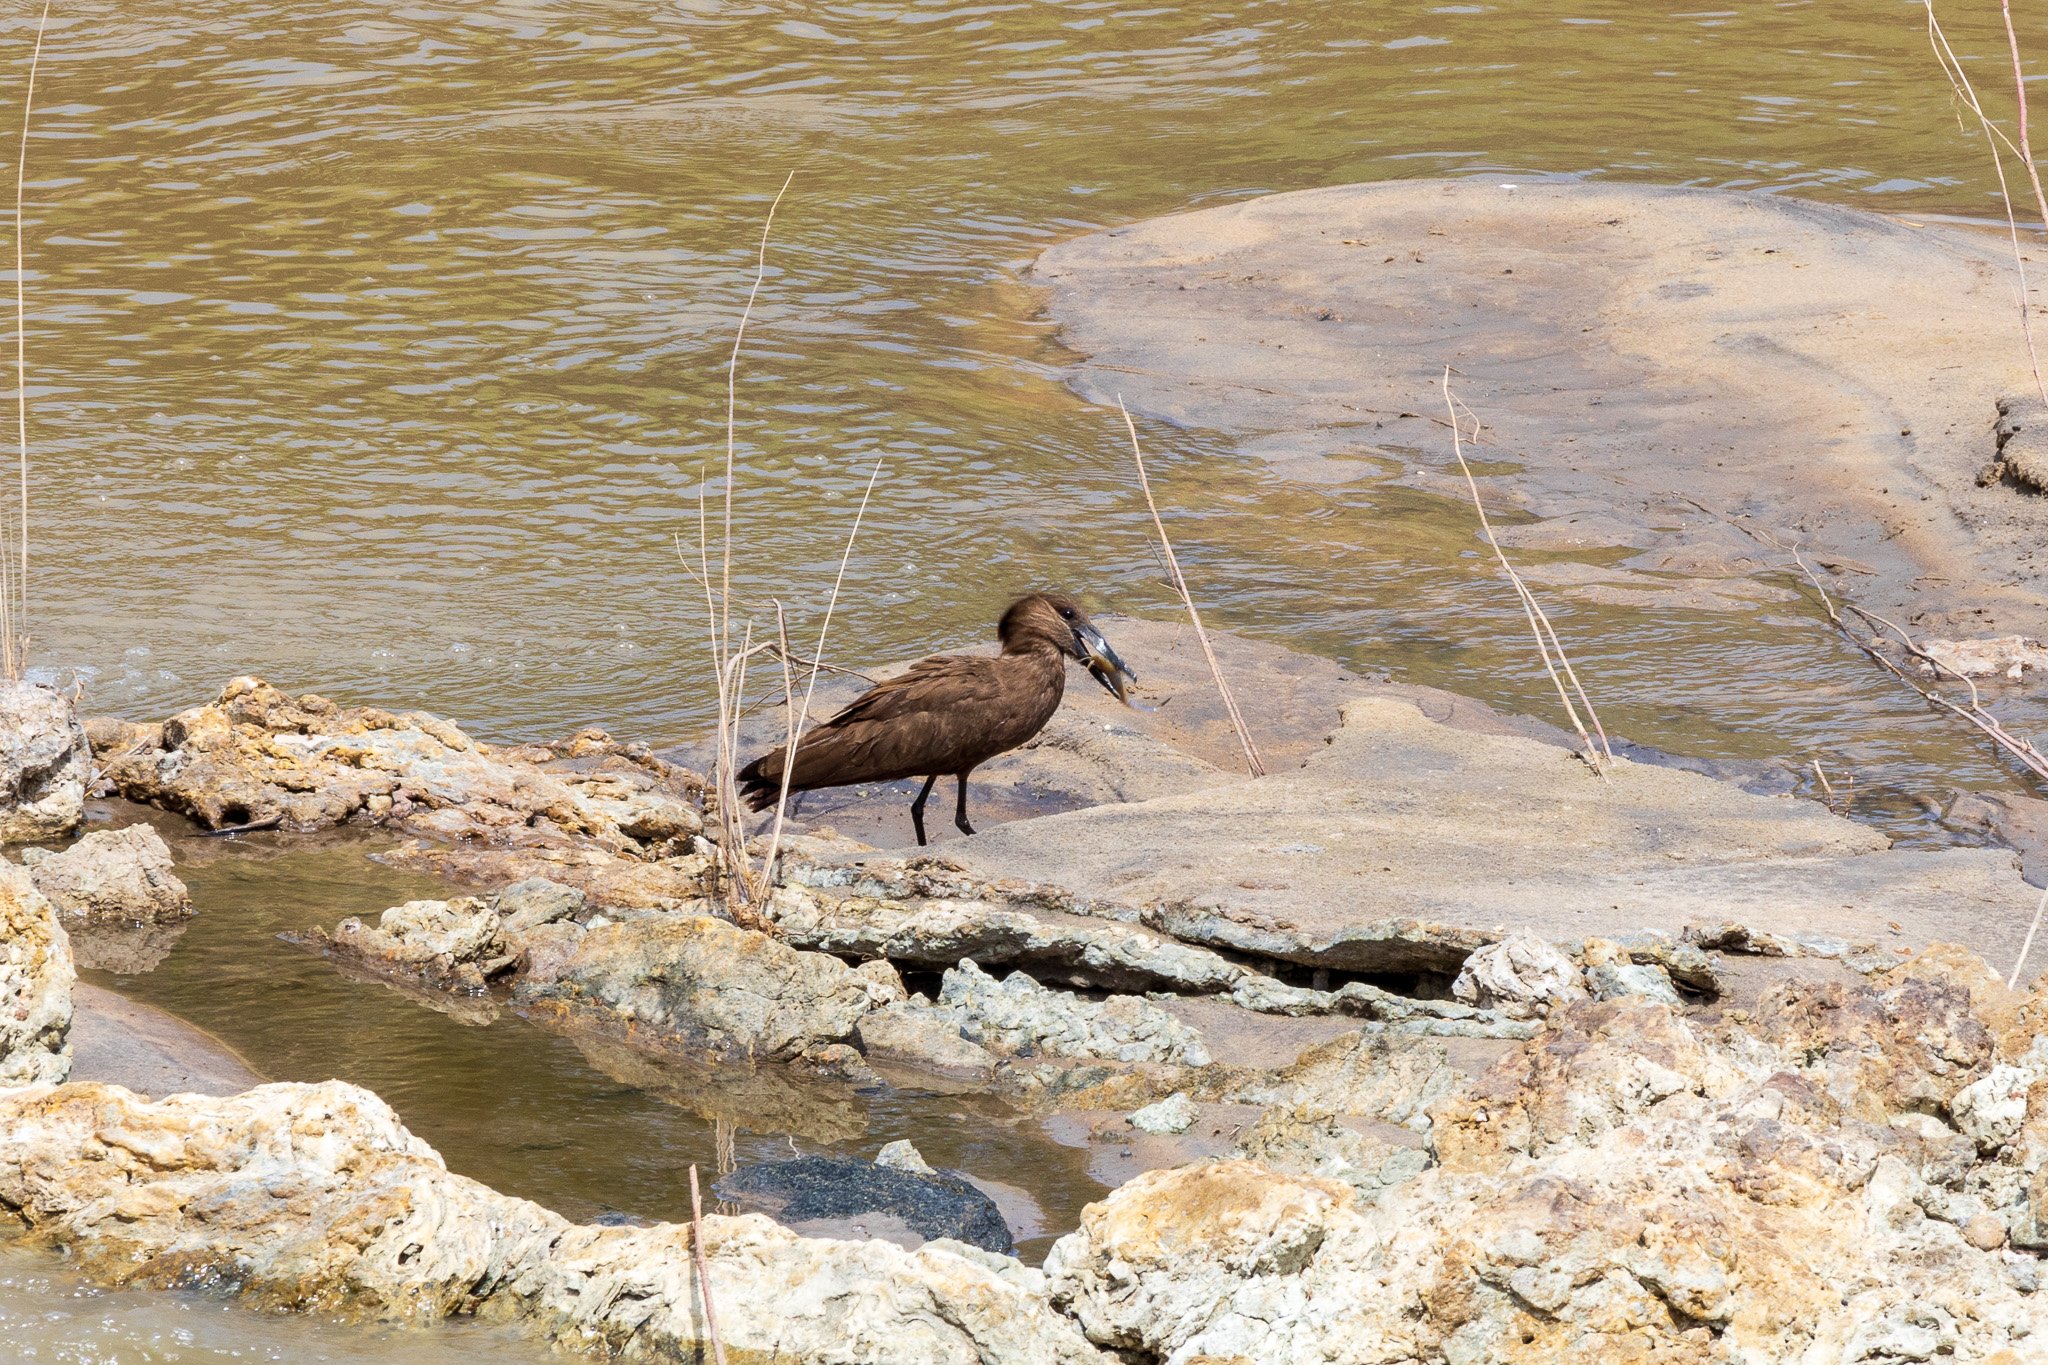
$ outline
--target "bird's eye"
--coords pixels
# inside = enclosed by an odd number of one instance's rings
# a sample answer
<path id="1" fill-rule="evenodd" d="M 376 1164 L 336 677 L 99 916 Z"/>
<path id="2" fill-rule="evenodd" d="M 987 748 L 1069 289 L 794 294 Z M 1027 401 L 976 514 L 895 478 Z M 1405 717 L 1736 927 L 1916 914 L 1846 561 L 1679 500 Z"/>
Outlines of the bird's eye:
<path id="1" fill-rule="evenodd" d="M 1060 607 L 1059 612 L 1063 619 L 1070 621 L 1074 619 L 1075 614 L 1072 608 L 1064 607 Z"/>

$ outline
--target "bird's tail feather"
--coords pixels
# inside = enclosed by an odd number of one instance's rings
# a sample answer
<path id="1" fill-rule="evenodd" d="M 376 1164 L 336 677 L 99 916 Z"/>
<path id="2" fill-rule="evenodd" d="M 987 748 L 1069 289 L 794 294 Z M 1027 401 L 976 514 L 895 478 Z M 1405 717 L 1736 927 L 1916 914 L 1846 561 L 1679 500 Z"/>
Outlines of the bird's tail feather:
<path id="1" fill-rule="evenodd" d="M 781 789 L 784 750 L 779 748 L 756 759 L 741 769 L 736 775 L 741 795 L 751 810 L 762 811 L 775 804 Z"/>

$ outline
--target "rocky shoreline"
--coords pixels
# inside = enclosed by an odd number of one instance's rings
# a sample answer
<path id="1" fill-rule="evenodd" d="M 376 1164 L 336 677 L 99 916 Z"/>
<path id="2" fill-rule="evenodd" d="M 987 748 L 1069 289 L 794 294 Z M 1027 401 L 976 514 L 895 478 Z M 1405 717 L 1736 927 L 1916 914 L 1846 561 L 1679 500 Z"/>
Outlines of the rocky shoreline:
<path id="1" fill-rule="evenodd" d="M 910 1152 L 818 1169 L 760 1201 L 801 1227 L 755 1213 L 704 1219 L 704 1249 L 724 1343 L 735 1359 L 841 1361 L 1771 1359 L 2029 1359 L 2048 1350 L 2048 1301 L 2035 1302 L 2048 1235 L 2048 994 L 2009 991 L 1985 962 L 2029 898 L 2009 852 L 1907 853 L 1813 805 L 1674 768 L 1624 762 L 1601 784 L 1536 728 L 1445 695 L 1327 674 L 1228 639 L 1223 647 L 1290 683 L 1297 769 L 1249 783 L 1218 766 L 1193 710 L 1138 732 L 1075 708 L 1086 743 L 1048 744 L 1041 775 L 1117 771 L 1124 799 L 1006 825 L 907 859 L 819 827 L 792 839 L 762 931 L 732 923 L 713 893 L 699 778 L 665 758 L 589 730 L 559 744 L 493 748 L 430 716 L 343 707 L 245 679 L 161 726 L 94 721 L 88 729 L 110 790 L 218 825 L 375 823 L 415 837 L 397 856 L 478 891 L 343 920 L 304 946 L 448 1010 L 515 1010 L 586 1045 L 701 1063 L 744 1083 L 934 1084 L 997 1098 L 1087 1148 L 1109 1193 L 1054 1243 L 1041 1272 L 1004 1255 L 985 1198 Z M 0 1211 L 107 1282 L 211 1287 L 256 1304 L 413 1322 L 477 1316 L 602 1356 L 697 1360 L 709 1347 L 688 1225 L 582 1225 L 453 1173 L 375 1094 L 336 1081 L 169 1094 L 69 1080 L 74 936 L 191 913 L 159 839 L 132 826 L 0 872 Z M 1565 829 L 1602 854 L 1567 902 L 1550 863 Z M 1313 826 L 1296 853 L 1259 825 L 1266 816 Z M 1404 843 L 1451 827 L 1468 852 Z"/>

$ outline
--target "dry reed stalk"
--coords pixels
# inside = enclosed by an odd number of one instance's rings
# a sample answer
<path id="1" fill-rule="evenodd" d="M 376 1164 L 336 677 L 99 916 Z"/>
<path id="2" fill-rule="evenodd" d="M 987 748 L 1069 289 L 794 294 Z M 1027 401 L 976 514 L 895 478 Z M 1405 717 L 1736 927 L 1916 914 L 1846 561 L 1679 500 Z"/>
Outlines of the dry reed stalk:
<path id="1" fill-rule="evenodd" d="M 728 366 L 725 461 L 722 490 L 723 504 L 719 634 L 725 647 L 730 648 L 730 577 L 732 553 L 732 515 L 736 457 L 736 388 L 738 367 L 746 330 L 765 278 L 767 253 L 775 215 L 795 175 L 793 168 L 774 198 L 765 217 L 757 256 L 756 269 L 747 300 L 737 327 Z"/>
<path id="2" fill-rule="evenodd" d="M 732 613 L 733 498 L 736 481 L 737 375 L 747 327 L 765 280 L 767 255 L 775 215 L 794 178 L 793 169 L 772 201 L 764 220 L 752 283 L 736 331 L 728 364 L 718 588 L 712 586 L 709 522 L 704 479 L 699 482 L 699 561 L 706 599 L 714 677 L 718 688 L 718 722 L 712 780 L 719 821 L 718 858 L 728 893 L 726 905 L 738 923 L 762 928 L 763 920 L 752 904 L 763 893 L 754 880 L 745 843 L 745 824 L 737 804 L 737 729 L 742 702 L 746 661 L 754 651 L 751 622 L 746 628 L 746 640 L 736 655 L 731 637 Z"/>
<path id="3" fill-rule="evenodd" d="M 1920 684 L 1872 642 L 1863 638 L 1849 626 L 1816 574 L 1794 546 L 1788 552 L 1814 588 L 1830 622 L 1852 644 L 1933 705 L 1959 717 L 1981 731 L 2039 779 L 2048 783 L 2048 759 L 2033 744 L 2013 734 L 1983 707 L 1974 682 L 1923 649 L 1902 627 L 1875 613 L 1848 603 L 1846 609 L 1898 636 L 1907 652 L 1938 672 L 1955 677 L 1969 689 L 1971 698 L 1968 707 Z"/>
<path id="4" fill-rule="evenodd" d="M 2008 229 L 2019 286 L 2018 297 L 2023 335 L 2036 388 L 2044 403 L 2048 403 L 2048 379 L 2044 379 L 2031 323 L 2028 280 L 2018 224 L 1998 143 L 2002 144 L 2024 164 L 2035 191 L 2044 226 L 2048 228 L 2048 194 L 2044 194 L 2027 145 L 2025 96 L 2017 43 L 2007 7 L 2006 20 L 2018 91 L 2021 145 L 2016 145 L 1984 110 L 1961 63 L 1948 42 L 1936 16 L 1933 0 L 1922 0 L 1927 17 L 1930 44 L 1954 92 L 1973 113 L 1987 136 L 2008 224 Z"/>
<path id="5" fill-rule="evenodd" d="M 773 600 L 778 635 L 774 643 L 753 644 L 753 622 L 746 622 L 744 641 L 736 652 L 731 639 L 734 599 L 731 585 L 733 504 L 738 468 L 736 449 L 737 375 L 746 330 L 765 279 L 767 255 L 775 214 L 795 177 L 792 171 L 771 203 L 763 225 L 753 281 L 736 332 L 728 365 L 725 452 L 721 496 L 719 568 L 715 587 L 712 574 L 707 484 L 700 468 L 698 507 L 698 568 L 693 573 L 678 537 L 678 560 L 705 591 L 718 696 L 717 741 L 713 783 L 719 818 L 719 862 L 730 894 L 726 906 L 738 922 L 764 931 L 772 926 L 758 906 L 770 897 L 786 821 L 792 768 L 786 763 L 759 874 L 747 849 L 746 819 L 737 786 L 739 724 L 749 709 L 745 703 L 746 666 L 754 655 L 766 653 L 781 664 L 787 751 L 794 753 L 802 721 L 808 715 L 819 673 L 831 668 L 822 661 L 857 537 L 886 459 L 886 451 L 877 454 L 845 543 L 808 670 L 802 705 L 797 706 L 793 672 L 800 657 L 790 648 L 784 606 Z"/>
<path id="6" fill-rule="evenodd" d="M 1830 803 L 1835 799 L 1835 792 L 1822 767 L 1820 762 L 1816 757 L 1811 765 L 1827 798 Z"/>
<path id="7" fill-rule="evenodd" d="M 1151 490 L 1135 425 L 1119 394 L 1117 401 L 1129 433 L 1138 480 L 1160 542 L 1171 582 L 1180 596 L 1204 654 L 1225 709 L 1240 742 L 1251 776 L 1265 776 L 1267 771 L 1225 678 L 1175 555 Z"/>
<path id="8" fill-rule="evenodd" d="M 2044 912 L 2048 912 L 2048 888 L 2044 888 L 2043 894 L 2037 905 L 2035 914 L 2022 944 L 2007 982 L 2008 990 L 2016 990 L 2033 943 L 2043 921 Z"/>
<path id="9" fill-rule="evenodd" d="M 2016 128 L 2019 143 L 2018 152 L 2034 192 L 2038 209 L 2042 216 L 2044 231 L 2048 231 L 2048 197 L 2031 154 L 2028 109 L 2021 52 L 2013 20 L 2010 0 L 2001 0 L 2001 12 L 2012 65 L 2016 100 Z"/>
<path id="10" fill-rule="evenodd" d="M 29 461 L 26 419 L 25 223 L 25 177 L 35 83 L 51 5 L 47 0 L 41 10 L 25 86 L 15 189 L 15 257 L 18 465 L 18 559 L 0 579 L 0 672 L 8 681 L 20 681 L 26 671 L 29 617 Z M 0 557 L 5 555 L 4 537 L 0 537 Z"/>
<path id="11" fill-rule="evenodd" d="M 1495 535 L 1464 453 L 1457 401 L 1453 398 L 1449 383 L 1451 371 L 1447 365 L 1440 384 L 1450 419 L 1455 457 L 1464 476 L 1485 538 L 1519 596 L 1544 664 L 1568 716 L 1585 747 L 1584 758 L 1595 772 L 1606 778 L 1602 757 L 1609 764 L 1615 759 L 1601 723 L 1547 615 L 1506 556 Z M 1582 719 L 1572 693 L 1584 707 L 1593 732 Z M 1479 425 L 1474 417 L 1475 439 Z M 1593 734 L 1599 735 L 1597 749 Z"/>
<path id="12" fill-rule="evenodd" d="M 689 1169 L 692 1206 L 692 1248 L 707 1331 L 716 1365 L 726 1365 L 726 1359 L 717 1326 L 708 1268 L 708 1259 L 704 1250 L 701 1199 L 697 1167 L 693 1163 Z"/>
<path id="13" fill-rule="evenodd" d="M 784 827 L 800 725 L 808 716 L 819 672 L 826 666 L 822 663 L 832 621 L 857 537 L 886 456 L 886 451 L 878 453 L 844 545 L 814 651 L 801 709 L 796 708 L 788 686 L 793 656 L 789 648 L 780 601 L 776 605 L 785 687 L 785 704 L 788 709 L 786 755 L 773 818 L 772 830 L 764 861 L 764 875 L 772 882 Z"/>

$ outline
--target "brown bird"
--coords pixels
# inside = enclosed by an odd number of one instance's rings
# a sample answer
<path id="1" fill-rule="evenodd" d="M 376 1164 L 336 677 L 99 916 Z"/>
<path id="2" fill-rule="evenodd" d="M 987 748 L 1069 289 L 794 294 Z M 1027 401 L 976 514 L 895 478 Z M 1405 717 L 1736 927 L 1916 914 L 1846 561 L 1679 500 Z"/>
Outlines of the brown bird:
<path id="1" fill-rule="evenodd" d="M 1134 675 L 1072 599 L 1058 593 L 1034 593 L 1011 604 L 998 625 L 1001 652 L 995 657 L 943 655 L 916 662 L 902 675 L 880 683 L 798 740 L 787 789 L 793 792 L 922 776 L 926 779 L 910 810 L 919 845 L 925 845 L 924 805 L 940 775 L 953 774 L 959 783 L 954 824 L 966 835 L 975 833 L 967 818 L 967 776 L 976 766 L 1031 739 L 1051 718 L 1063 697 L 1067 658 L 1083 662 L 1102 685 L 1127 704 Z M 755 759 L 737 774 L 748 805 L 759 812 L 775 804 L 782 790 L 788 749 L 785 745 Z"/>

